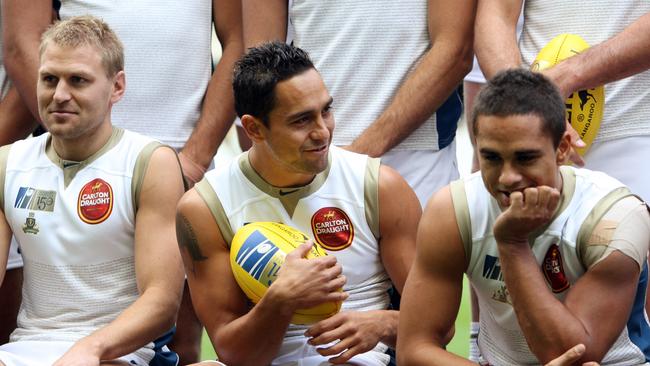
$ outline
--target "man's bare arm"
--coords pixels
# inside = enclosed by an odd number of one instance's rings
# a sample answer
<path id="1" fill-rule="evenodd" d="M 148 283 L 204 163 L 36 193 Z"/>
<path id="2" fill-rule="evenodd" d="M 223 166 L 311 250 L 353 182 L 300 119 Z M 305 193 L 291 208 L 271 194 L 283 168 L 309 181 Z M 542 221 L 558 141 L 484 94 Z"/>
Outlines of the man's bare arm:
<path id="1" fill-rule="evenodd" d="M 0 146 L 9 144 L 21 139 L 25 138 L 39 125 L 21 99 L 15 87 L 12 86 L 0 103 Z"/>
<path id="2" fill-rule="evenodd" d="M 232 72 L 234 64 L 243 52 L 242 17 L 240 0 L 213 0 L 213 18 L 218 38 L 222 46 L 222 56 L 212 75 L 204 98 L 200 117 L 191 135 L 179 155 L 183 169 L 185 175 L 191 183 L 196 183 L 210 165 L 217 150 L 230 128 L 235 117 L 232 87 Z"/>
<path id="3" fill-rule="evenodd" d="M 516 27 L 522 6 L 522 0 L 478 0 L 475 28 L 475 50 L 481 69 L 488 81 L 499 71 L 506 69 L 520 66 L 522 62 L 517 40 Z"/>
<path id="4" fill-rule="evenodd" d="M 427 204 L 418 228 L 415 262 L 406 282 L 401 303 L 399 330 L 397 345 L 398 364 L 408 365 L 475 365 L 469 361 L 448 352 L 444 349 L 449 331 L 453 328 L 460 304 L 463 282 L 463 273 L 468 264 L 456 220 L 449 187 L 445 187 L 435 194 Z"/>
<path id="5" fill-rule="evenodd" d="M 306 260 L 300 257 L 299 253 L 306 253 L 310 244 L 288 255 L 278 277 L 258 303 L 251 308 L 248 300 L 234 279 L 229 260 L 229 245 L 225 242 L 217 225 L 204 201 L 195 190 L 190 190 L 183 197 L 177 209 L 177 233 L 194 307 L 210 338 L 221 361 L 235 365 L 258 365 L 269 364 L 276 356 L 291 318 L 295 310 L 326 301 L 342 301 L 346 294 L 336 290 L 344 285 L 345 279 L 337 275 L 342 270 L 333 257 Z M 264 332 L 266 342 L 258 343 L 260 332 Z M 331 291 L 321 289 L 331 287 Z"/>
<path id="6" fill-rule="evenodd" d="M 243 0 L 242 4 L 244 17 L 244 37 L 246 47 L 252 47 L 265 42 L 274 41 L 285 41 L 287 36 L 288 12 L 288 0 Z"/>
<path id="7" fill-rule="evenodd" d="M 529 234 L 549 221 L 558 204 L 560 193 L 549 187 L 541 186 L 534 188 L 527 188 L 522 192 L 515 192 L 510 195 L 510 206 L 496 220 L 493 231 L 498 247 L 502 271 L 519 324 L 531 350 L 542 363 L 549 362 L 576 344 L 583 344 L 587 349 L 581 361 L 600 361 L 618 338 L 629 317 L 638 283 L 640 268 L 636 260 L 616 250 L 588 269 L 584 275 L 568 289 L 564 301 L 558 300 L 549 289 L 528 241 Z M 645 236 L 638 242 L 641 253 L 647 253 L 648 243 L 650 239 L 650 219 L 644 205 L 631 213 L 641 212 L 641 231 Z M 619 226 L 630 225 L 623 220 Z"/>
<path id="8" fill-rule="evenodd" d="M 7 222 L 3 210 L 0 210 L 0 285 L 2 284 L 6 270 L 11 241 L 12 235 L 12 231 Z"/>
<path id="9" fill-rule="evenodd" d="M 111 360 L 133 352 L 159 337 L 173 327 L 180 302 L 183 283 L 183 269 L 174 234 L 175 206 L 183 191 L 182 179 L 175 152 L 168 148 L 157 148 L 152 155 L 143 181 L 135 223 L 135 270 L 140 297 L 109 324 L 77 342 L 54 366 L 70 365 L 85 355 L 91 353 L 101 360 Z"/>
<path id="10" fill-rule="evenodd" d="M 52 0 L 32 0 L 28 1 L 16 0 L 2 0 L 3 52 L 4 64 L 8 74 L 18 91 L 22 99 L 36 120 L 40 121 L 36 96 L 37 72 L 39 65 L 39 57 L 38 53 L 41 35 L 53 20 Z"/>
<path id="11" fill-rule="evenodd" d="M 641 17 L 626 28 L 620 33 L 610 39 L 560 63 L 544 73 L 551 78 L 560 89 L 563 96 L 567 96 L 575 91 L 594 87 L 625 78 L 644 71 L 650 68 L 650 13 Z"/>
<path id="12" fill-rule="evenodd" d="M 401 293 L 415 256 L 415 248 L 418 224 L 422 215 L 422 210 L 419 202 L 415 194 L 406 181 L 394 169 L 382 164 L 379 175 L 379 209 L 380 251 L 383 264 L 397 290 Z"/>
<path id="13" fill-rule="evenodd" d="M 428 24 L 431 47 L 422 58 L 417 66 L 397 91 L 392 101 L 377 119 L 348 146 L 350 150 L 376 157 L 382 155 L 401 142 L 420 126 L 442 105 L 461 82 L 464 76 L 471 70 L 472 62 L 473 24 L 475 9 L 475 1 L 452 2 L 443 0 L 428 0 Z"/>

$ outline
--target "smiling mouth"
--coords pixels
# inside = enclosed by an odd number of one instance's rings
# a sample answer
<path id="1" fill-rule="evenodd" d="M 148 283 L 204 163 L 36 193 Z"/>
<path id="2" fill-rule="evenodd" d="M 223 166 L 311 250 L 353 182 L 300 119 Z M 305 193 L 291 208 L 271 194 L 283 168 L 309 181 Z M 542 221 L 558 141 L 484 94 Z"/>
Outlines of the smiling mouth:
<path id="1" fill-rule="evenodd" d="M 315 148 L 306 149 L 303 151 L 310 152 L 320 152 L 324 151 L 329 147 L 326 145 L 323 146 Z"/>
<path id="2" fill-rule="evenodd" d="M 49 113 L 54 114 L 75 114 L 77 113 L 73 111 L 59 110 L 54 110 L 49 112 Z"/>

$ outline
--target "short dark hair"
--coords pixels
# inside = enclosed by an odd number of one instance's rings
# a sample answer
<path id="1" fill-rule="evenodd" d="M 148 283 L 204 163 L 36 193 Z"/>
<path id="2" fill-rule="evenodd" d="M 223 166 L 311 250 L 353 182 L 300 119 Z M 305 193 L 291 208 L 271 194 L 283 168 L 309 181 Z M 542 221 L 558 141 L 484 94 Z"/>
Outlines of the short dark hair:
<path id="1" fill-rule="evenodd" d="M 248 114 L 258 118 L 267 126 L 269 122 L 268 117 L 276 102 L 275 87 L 280 82 L 314 68 L 313 64 L 308 55 L 304 50 L 282 42 L 270 42 L 250 49 L 235 65 L 233 79 L 233 86 L 236 112 L 239 117 Z"/>
<path id="2" fill-rule="evenodd" d="M 530 114 L 538 116 L 542 121 L 542 130 L 550 135 L 555 149 L 557 148 L 566 129 L 565 108 L 564 102 L 558 90 L 550 80 L 541 74 L 520 68 L 500 72 L 484 86 L 478 95 L 472 113 L 471 124 L 475 137 L 478 133 L 477 120 L 479 116 L 492 116 L 505 117 L 515 115 L 525 115 Z"/>

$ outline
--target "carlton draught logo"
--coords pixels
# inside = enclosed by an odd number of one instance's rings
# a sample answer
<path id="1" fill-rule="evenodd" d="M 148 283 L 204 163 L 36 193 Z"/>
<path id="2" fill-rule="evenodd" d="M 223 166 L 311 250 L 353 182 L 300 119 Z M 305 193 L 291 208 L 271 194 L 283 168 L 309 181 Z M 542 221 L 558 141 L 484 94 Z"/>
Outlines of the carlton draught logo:
<path id="1" fill-rule="evenodd" d="M 563 268 L 562 260 L 559 248 L 557 244 L 552 244 L 549 248 L 542 264 L 542 269 L 546 279 L 554 293 L 558 293 L 568 289 L 570 285 Z"/>
<path id="2" fill-rule="evenodd" d="M 313 233 L 315 239 L 320 245 L 329 250 L 335 251 L 342 250 L 351 245 L 354 237 L 354 228 L 351 221 L 345 212 L 338 208 L 334 207 L 327 207 L 319 209 L 312 217 L 311 224 Z"/>
<path id="3" fill-rule="evenodd" d="M 102 222 L 110 216 L 113 206 L 113 194 L 112 187 L 102 179 L 97 178 L 84 185 L 80 192 L 78 199 L 78 215 L 83 221 L 89 224 L 97 224 Z"/>

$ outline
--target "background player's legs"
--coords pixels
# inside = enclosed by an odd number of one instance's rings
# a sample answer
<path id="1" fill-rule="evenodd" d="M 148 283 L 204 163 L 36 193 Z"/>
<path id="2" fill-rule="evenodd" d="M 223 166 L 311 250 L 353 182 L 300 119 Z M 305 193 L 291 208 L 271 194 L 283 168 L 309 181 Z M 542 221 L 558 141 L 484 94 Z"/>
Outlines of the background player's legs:
<path id="1" fill-rule="evenodd" d="M 2 285 L 0 288 L 0 344 L 6 344 L 9 340 L 9 336 L 16 327 L 16 320 L 21 301 L 21 293 L 23 277 L 23 273 L 22 268 L 14 268 L 6 271 Z"/>
<path id="2" fill-rule="evenodd" d="M 199 361 L 202 331 L 202 326 L 195 313 L 191 300 L 188 286 L 186 281 L 184 288 L 181 306 L 178 313 L 178 317 L 176 325 L 176 332 L 171 343 L 167 346 L 173 351 L 177 353 L 179 357 L 179 365 L 185 365 L 194 363 Z"/>

